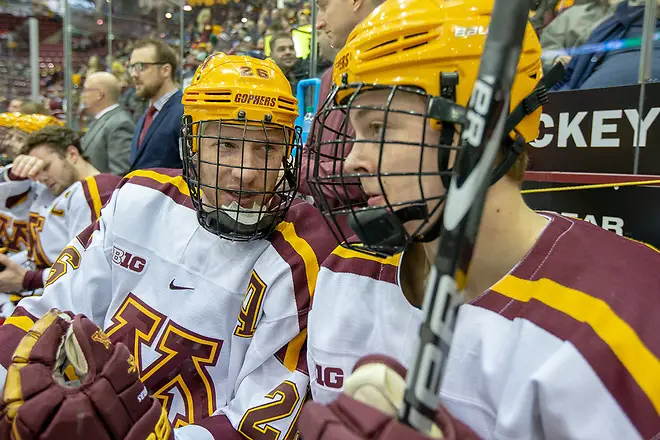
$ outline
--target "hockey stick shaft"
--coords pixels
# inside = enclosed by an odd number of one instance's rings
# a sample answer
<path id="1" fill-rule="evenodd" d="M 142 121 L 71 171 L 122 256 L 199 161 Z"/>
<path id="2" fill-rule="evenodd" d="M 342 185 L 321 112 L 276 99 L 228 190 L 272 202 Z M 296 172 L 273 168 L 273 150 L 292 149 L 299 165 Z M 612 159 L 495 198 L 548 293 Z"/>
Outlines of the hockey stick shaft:
<path id="1" fill-rule="evenodd" d="M 398 419 L 421 432 L 428 433 L 435 420 L 435 413 L 440 403 L 439 394 L 459 307 L 463 302 L 462 291 L 465 287 L 468 270 L 478 231 L 489 181 L 498 151 L 505 135 L 504 128 L 509 109 L 509 96 L 519 58 L 529 11 L 529 0 L 495 0 L 478 75 L 468 107 L 468 125 L 463 129 L 460 150 L 443 212 L 443 223 L 436 260 L 427 283 L 423 308 L 424 315 L 416 360 L 407 377 L 406 390 Z"/>

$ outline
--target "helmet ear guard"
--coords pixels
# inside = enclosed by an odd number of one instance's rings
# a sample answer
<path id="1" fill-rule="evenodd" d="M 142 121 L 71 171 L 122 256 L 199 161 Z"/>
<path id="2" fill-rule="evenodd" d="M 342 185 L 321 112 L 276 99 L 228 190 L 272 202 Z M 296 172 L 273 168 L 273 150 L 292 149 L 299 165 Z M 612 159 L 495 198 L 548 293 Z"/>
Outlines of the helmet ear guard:
<path id="1" fill-rule="evenodd" d="M 548 102 L 548 90 L 556 83 L 564 77 L 565 69 L 562 63 L 556 63 L 544 77 L 540 79 L 535 88 L 529 95 L 522 100 L 508 116 L 506 122 L 504 132 L 514 134 L 515 138 L 508 136 L 503 140 L 503 144 L 505 151 L 504 157 L 502 161 L 493 172 L 490 185 L 494 185 L 497 181 L 507 174 L 516 161 L 518 157 L 524 150 L 526 142 L 523 136 L 515 130 L 519 123 L 528 116 L 535 112 Z"/>

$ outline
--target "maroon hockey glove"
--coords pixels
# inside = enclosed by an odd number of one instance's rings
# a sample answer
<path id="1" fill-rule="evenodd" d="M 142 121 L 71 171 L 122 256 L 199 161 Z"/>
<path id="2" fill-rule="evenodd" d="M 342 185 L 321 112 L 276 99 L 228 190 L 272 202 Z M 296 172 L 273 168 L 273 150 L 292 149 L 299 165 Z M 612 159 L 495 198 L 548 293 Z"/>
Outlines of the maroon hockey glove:
<path id="1" fill-rule="evenodd" d="M 356 366 L 354 374 L 350 376 L 345 385 L 345 393 L 327 406 L 312 401 L 305 405 L 298 424 L 299 431 L 303 440 L 427 440 L 431 438 L 443 438 L 447 440 L 477 440 L 478 436 L 468 427 L 450 415 L 445 408 L 440 408 L 436 415 L 437 428 L 427 436 L 397 421 L 395 414 L 401 402 L 405 369 L 395 360 L 382 356 L 369 356 L 361 360 Z"/>
<path id="2" fill-rule="evenodd" d="M 34 324 L 15 350 L 7 376 L 0 406 L 0 439 L 66 439 L 103 440 L 117 439 L 142 440 L 158 440 L 173 439 L 172 428 L 160 403 L 150 396 L 138 376 L 135 361 L 124 344 L 113 345 L 101 329 L 83 315 L 74 318 L 53 309 Z"/>

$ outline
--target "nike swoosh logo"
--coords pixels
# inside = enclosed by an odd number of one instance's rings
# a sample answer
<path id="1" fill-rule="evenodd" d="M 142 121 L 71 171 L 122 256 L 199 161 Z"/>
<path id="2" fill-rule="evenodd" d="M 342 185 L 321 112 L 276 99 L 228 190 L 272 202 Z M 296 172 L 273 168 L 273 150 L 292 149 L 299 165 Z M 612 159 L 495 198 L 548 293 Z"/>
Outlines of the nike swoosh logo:
<path id="1" fill-rule="evenodd" d="M 195 290 L 193 289 L 195 288 L 191 287 L 178 286 L 174 284 L 175 279 L 174 279 L 170 282 L 169 287 L 172 290 Z"/>

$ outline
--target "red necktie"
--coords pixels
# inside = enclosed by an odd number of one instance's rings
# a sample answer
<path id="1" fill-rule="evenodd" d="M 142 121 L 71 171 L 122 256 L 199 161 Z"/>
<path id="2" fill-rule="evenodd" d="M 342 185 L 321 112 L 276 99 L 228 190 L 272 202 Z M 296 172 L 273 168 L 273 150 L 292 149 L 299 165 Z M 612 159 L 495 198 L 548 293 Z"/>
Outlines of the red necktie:
<path id="1" fill-rule="evenodd" d="M 142 130 L 140 134 L 138 145 L 139 149 L 142 145 L 142 143 L 147 132 L 153 120 L 155 112 L 158 110 L 152 104 L 147 111 Z"/>

